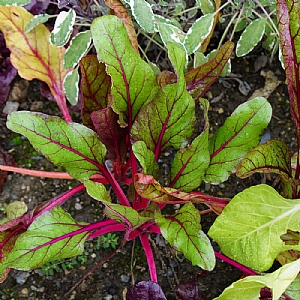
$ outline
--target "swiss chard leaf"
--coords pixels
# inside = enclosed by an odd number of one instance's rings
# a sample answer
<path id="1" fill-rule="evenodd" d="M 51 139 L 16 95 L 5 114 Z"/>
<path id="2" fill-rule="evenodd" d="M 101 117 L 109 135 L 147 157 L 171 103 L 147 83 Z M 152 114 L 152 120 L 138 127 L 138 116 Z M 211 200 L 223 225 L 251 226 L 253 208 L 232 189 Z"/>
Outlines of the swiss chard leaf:
<path id="1" fill-rule="evenodd" d="M 0 29 L 3 33 L 6 41 L 7 46 L 11 52 L 11 63 L 18 71 L 20 76 L 28 80 L 35 78 L 45 82 L 49 87 L 51 92 L 64 115 L 65 119 L 70 121 L 70 117 L 67 110 L 63 85 L 63 80 L 68 71 L 64 69 L 63 60 L 65 49 L 62 47 L 58 47 L 49 43 L 49 38 L 50 32 L 42 23 L 25 35 L 25 29 L 27 25 L 34 16 L 27 11 L 23 7 L 15 6 L 8 6 L 6 7 L 1 7 L 0 14 Z"/>
<path id="2" fill-rule="evenodd" d="M 225 208 L 223 212 L 216 220 L 210 229 L 208 233 L 219 245 L 223 253 L 240 263 L 259 271 L 266 271 L 271 267 L 277 255 L 284 251 L 293 249 L 300 250 L 300 244 L 294 245 L 286 245 L 280 237 L 289 230 L 296 231 L 300 231 L 300 226 L 299 222 L 300 214 L 300 200 L 294 200 L 285 199 L 278 194 L 274 189 L 266 185 L 259 185 L 251 187 L 236 195 Z"/>
<path id="3" fill-rule="evenodd" d="M 207 100 L 201 99 L 204 109 L 204 117 L 205 123 L 203 131 L 187 148 L 182 149 L 177 152 L 174 158 L 171 169 L 171 182 L 170 186 L 181 190 L 182 191 L 188 192 L 192 190 L 200 185 L 210 161 L 210 156 L 208 148 L 208 137 L 209 133 L 208 114 L 207 116 L 209 105 Z"/>
<path id="4" fill-rule="evenodd" d="M 176 44 L 169 44 L 169 57 L 173 64 L 177 72 L 178 81 L 174 84 L 164 86 L 160 90 L 153 101 L 146 106 L 139 114 L 132 128 L 132 137 L 134 141 L 144 141 L 149 149 L 155 153 L 156 160 L 158 159 L 160 152 L 168 146 L 172 146 L 177 149 L 184 147 L 193 132 L 193 129 L 195 121 L 195 105 L 193 100 L 186 90 L 184 78 L 183 74 L 185 62 L 185 53 Z"/>
<path id="5" fill-rule="evenodd" d="M 283 266 L 274 272 L 263 276 L 249 276 L 234 283 L 224 290 L 222 294 L 214 300 L 240 299 L 241 295 L 243 299 L 248 300 L 256 299 L 260 299 L 260 290 L 266 286 L 272 290 L 272 299 L 279 299 L 280 297 L 297 276 L 300 270 L 300 258 L 296 261 Z"/>
<path id="6" fill-rule="evenodd" d="M 217 79 L 230 58 L 234 48 L 234 43 L 228 41 L 222 46 L 215 56 L 207 62 L 200 66 L 192 70 L 185 74 L 186 83 L 187 89 L 196 101 L 203 96 L 208 89 Z"/>
<path id="7" fill-rule="evenodd" d="M 185 257 L 191 261 L 193 265 L 197 265 L 206 270 L 212 270 L 215 265 L 215 257 L 213 249 L 208 238 L 201 229 L 199 212 L 192 203 L 188 202 L 173 216 L 165 217 L 158 211 L 155 215 L 156 221 L 165 239 L 176 249 L 184 254 Z"/>
<path id="8" fill-rule="evenodd" d="M 104 64 L 98 62 L 96 55 L 87 55 L 81 59 L 80 63 L 81 79 L 81 86 L 82 108 L 82 120 L 84 125 L 94 129 L 94 126 L 90 116 L 93 111 L 97 111 L 106 108 L 109 102 L 108 94 L 110 93 L 111 80 L 109 75 L 106 73 Z"/>
<path id="9" fill-rule="evenodd" d="M 259 143 L 263 131 L 271 120 L 272 110 L 271 106 L 267 100 L 261 97 L 257 97 L 246 102 L 240 105 L 225 122 L 223 126 L 217 131 L 209 141 L 210 155 L 211 160 L 205 176 L 205 181 L 212 183 L 219 183 L 226 180 L 230 174 L 234 172 L 238 164 L 247 153 Z"/>
<path id="10" fill-rule="evenodd" d="M 45 115 L 40 113 L 34 113 L 24 111 L 12 113 L 8 116 L 7 127 L 12 130 L 26 136 L 34 147 L 37 150 L 47 157 L 55 164 L 66 168 L 67 172 L 73 177 L 81 181 L 89 179 L 91 175 L 101 173 L 100 169 L 103 169 L 104 159 L 106 152 L 105 146 L 100 142 L 95 132 L 82 125 L 74 123 L 67 123 L 58 117 Z"/>
<path id="11" fill-rule="evenodd" d="M 292 177 L 291 158 L 290 151 L 286 144 L 279 140 L 271 139 L 265 143 L 257 146 L 252 150 L 246 154 L 239 166 L 238 165 L 236 174 L 241 178 L 245 178 L 257 172 L 262 173 L 275 173 L 282 176 L 287 180 Z"/>
<path id="12" fill-rule="evenodd" d="M 133 48 L 127 34 L 126 29 L 121 21 L 116 16 L 104 16 L 94 20 L 91 26 L 91 31 L 93 39 L 97 52 L 99 60 L 106 64 L 106 70 L 112 79 L 111 93 L 114 99 L 112 106 L 114 110 L 120 117 L 119 121 L 121 126 L 125 126 L 129 123 L 131 125 L 140 109 L 152 100 L 156 94 L 158 89 L 156 77 L 151 68 L 136 52 Z"/>
<path id="13" fill-rule="evenodd" d="M 84 184 L 86 188 L 89 195 L 94 198 L 102 202 L 106 207 L 105 212 L 110 218 L 122 223 L 126 226 L 129 235 L 130 231 L 138 227 L 149 220 L 149 218 L 144 216 L 139 215 L 139 213 L 135 210 L 133 208 L 118 204 L 112 203 L 109 195 L 106 190 L 105 185 L 91 181 L 85 181 Z"/>
<path id="14" fill-rule="evenodd" d="M 278 25 L 280 36 L 280 42 L 287 82 L 290 100 L 290 106 L 291 114 L 295 127 L 298 142 L 300 139 L 300 114 L 299 110 L 300 96 L 299 86 L 300 80 L 299 67 L 300 69 L 300 34 L 299 30 L 300 14 L 299 2 L 291 0 L 286 1 L 282 0 L 276 1 Z"/>
<path id="15" fill-rule="evenodd" d="M 84 232 L 73 234 L 72 233 L 83 227 L 77 224 L 69 214 L 65 212 L 60 207 L 56 207 L 51 210 L 36 218 L 28 228 L 26 232 L 23 233 L 18 237 L 12 250 L 4 261 L 0 264 L 0 272 L 1 274 L 6 267 L 11 267 L 22 270 L 29 270 L 38 268 L 50 261 L 72 257 L 81 254 L 84 248 L 84 243 L 88 235 L 88 232 Z"/>

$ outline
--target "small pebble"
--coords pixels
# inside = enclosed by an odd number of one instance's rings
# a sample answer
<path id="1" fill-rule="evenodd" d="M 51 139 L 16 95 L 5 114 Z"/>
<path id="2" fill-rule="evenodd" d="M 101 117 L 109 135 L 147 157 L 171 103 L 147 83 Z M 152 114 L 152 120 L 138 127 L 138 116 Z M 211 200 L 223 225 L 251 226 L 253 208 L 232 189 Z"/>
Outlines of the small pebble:
<path id="1" fill-rule="evenodd" d="M 102 298 L 105 300 L 110 300 L 114 297 L 113 296 L 109 294 L 105 296 Z"/>
<path id="2" fill-rule="evenodd" d="M 3 110 L 3 114 L 6 114 L 7 115 L 18 110 L 19 106 L 19 104 L 20 103 L 16 102 L 7 101 Z"/>
<path id="3" fill-rule="evenodd" d="M 120 278 L 121 282 L 127 283 L 128 281 L 129 283 L 130 277 L 127 275 L 121 275 Z"/>
<path id="4" fill-rule="evenodd" d="M 29 290 L 27 288 L 23 288 L 20 292 L 19 295 L 21 297 L 28 297 L 29 294 Z"/>
<path id="5" fill-rule="evenodd" d="M 82 209 L 82 205 L 79 203 L 75 203 L 75 209 L 77 210 L 81 210 Z"/>

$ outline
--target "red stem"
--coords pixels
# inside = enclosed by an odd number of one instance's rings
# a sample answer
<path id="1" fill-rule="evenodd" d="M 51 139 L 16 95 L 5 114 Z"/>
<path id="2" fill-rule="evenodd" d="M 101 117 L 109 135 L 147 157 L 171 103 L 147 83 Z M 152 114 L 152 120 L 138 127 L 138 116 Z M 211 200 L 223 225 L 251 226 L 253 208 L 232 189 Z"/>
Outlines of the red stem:
<path id="1" fill-rule="evenodd" d="M 149 269 L 151 281 L 155 282 L 156 284 L 158 281 L 157 276 L 155 263 L 154 259 L 153 252 L 150 245 L 147 234 L 141 234 L 139 237 L 141 242 L 146 256 L 147 262 Z"/>

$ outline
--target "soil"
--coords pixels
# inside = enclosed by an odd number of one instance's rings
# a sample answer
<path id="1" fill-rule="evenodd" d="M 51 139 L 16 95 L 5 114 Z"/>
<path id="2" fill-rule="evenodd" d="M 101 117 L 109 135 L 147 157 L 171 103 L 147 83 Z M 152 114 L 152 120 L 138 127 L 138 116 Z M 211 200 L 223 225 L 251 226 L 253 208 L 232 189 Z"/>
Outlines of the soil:
<path id="1" fill-rule="evenodd" d="M 271 92 L 268 98 L 273 108 L 273 116 L 267 131 L 272 138 L 280 138 L 294 149 L 293 130 L 290 119 L 287 89 L 284 83 L 284 74 L 278 62 L 267 63 L 263 68 L 257 67 L 257 60 L 265 55 L 262 51 L 258 50 L 246 59 L 234 59 L 230 76 L 218 80 L 206 94 L 211 104 L 209 115 L 211 126 L 211 132 L 215 132 L 218 127 L 222 125 L 226 117 L 230 115 L 238 105 L 246 101 L 256 90 L 262 96 L 269 88 Z M 199 289 L 206 299 L 212 299 L 220 294 L 229 285 L 240 278 L 244 274 L 219 259 L 213 272 L 205 272 L 198 267 L 192 266 L 188 260 L 184 259 L 159 238 L 154 235 L 152 237 L 159 282 L 168 300 L 176 299 L 176 289 L 178 284 L 196 280 Z M 143 251 L 139 243 L 128 242 L 122 251 L 98 268 L 81 283 L 76 290 L 67 295 L 64 299 L 84 299 L 97 300 L 122 299 L 122 292 L 133 283 L 149 279 L 148 269 Z M 102 260 L 114 250 L 101 248 L 97 251 L 95 242 L 91 244 L 93 251 L 87 254 L 87 262 L 83 264 L 77 263 L 73 269 L 55 271 L 53 275 L 45 275 L 41 269 L 28 272 L 12 270 L 4 283 L 0 285 L 0 299 L 44 299 L 48 300 L 63 299 L 65 294 L 81 279 L 84 274 Z M 77 184 L 76 181 L 39 178 L 10 173 L 7 177 L 0 196 L 0 219 L 4 216 L 3 211 L 4 205 L 16 200 L 24 201 L 30 210 L 42 202 L 62 193 Z M 6 116 L 2 113 L 4 105 L 0 107 L 0 146 L 11 155 L 20 167 L 35 169 L 54 170 L 59 170 L 32 149 L 31 145 L 25 139 L 10 131 L 5 126 Z M 242 180 L 232 175 L 228 181 L 217 186 L 203 184 L 200 189 L 208 193 L 231 198 L 239 192 L 250 186 L 264 182 L 272 185 L 274 178 L 257 174 L 248 179 Z M 77 221 L 93 222 L 103 218 L 100 205 L 86 194 L 82 192 L 69 200 L 64 206 Z M 53 115 L 60 115 L 56 105 L 43 98 L 39 92 L 39 82 L 33 80 L 29 87 L 28 93 L 20 104 L 19 110 L 32 110 L 39 111 Z M 207 231 L 215 218 L 215 214 L 206 214 L 202 218 L 203 231 Z M 274 79 L 268 80 L 261 75 L 261 71 L 271 71 L 278 80 L 278 86 L 272 91 L 270 85 L 274 83 Z M 78 113 L 74 112 L 75 119 Z"/>

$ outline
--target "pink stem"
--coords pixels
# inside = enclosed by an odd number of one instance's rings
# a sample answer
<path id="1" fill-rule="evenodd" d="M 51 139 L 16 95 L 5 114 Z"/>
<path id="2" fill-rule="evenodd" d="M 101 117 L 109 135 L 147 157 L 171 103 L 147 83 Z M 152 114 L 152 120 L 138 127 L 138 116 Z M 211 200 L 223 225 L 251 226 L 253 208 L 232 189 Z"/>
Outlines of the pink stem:
<path id="1" fill-rule="evenodd" d="M 65 179 L 71 179 L 69 180 L 75 179 L 67 173 L 65 172 L 52 172 L 36 170 L 32 170 L 24 168 L 0 165 L 0 170 L 17 173 L 36 177 L 50 178 Z M 105 181 L 102 183 L 106 184 L 108 182 L 107 181 L 103 176 L 95 174 L 91 176 L 91 179 L 99 179 Z"/>
<path id="2" fill-rule="evenodd" d="M 235 267 L 240 270 L 244 273 L 248 275 L 255 275 L 259 274 L 257 273 L 251 269 L 243 265 L 238 263 L 233 260 L 232 260 L 226 256 L 216 251 L 214 251 L 216 257 Z"/>
<path id="3" fill-rule="evenodd" d="M 157 277 L 156 268 L 153 253 L 148 239 L 148 235 L 144 234 L 143 234 L 139 236 L 141 242 L 145 253 L 149 269 L 151 281 L 158 283 Z"/>

